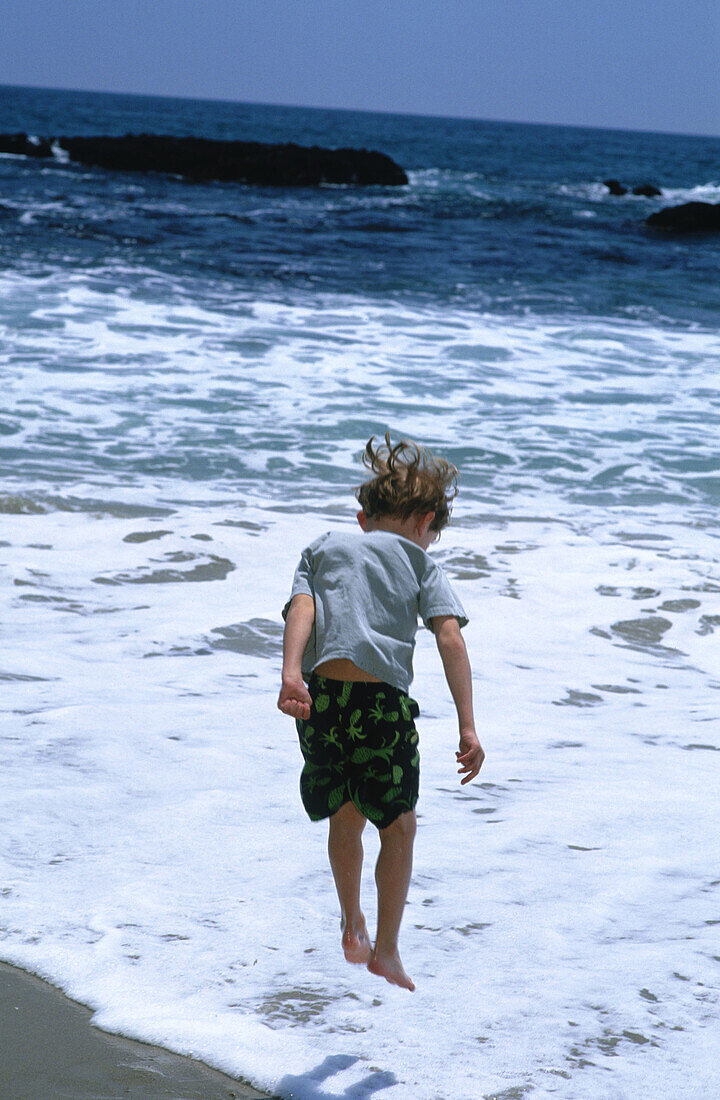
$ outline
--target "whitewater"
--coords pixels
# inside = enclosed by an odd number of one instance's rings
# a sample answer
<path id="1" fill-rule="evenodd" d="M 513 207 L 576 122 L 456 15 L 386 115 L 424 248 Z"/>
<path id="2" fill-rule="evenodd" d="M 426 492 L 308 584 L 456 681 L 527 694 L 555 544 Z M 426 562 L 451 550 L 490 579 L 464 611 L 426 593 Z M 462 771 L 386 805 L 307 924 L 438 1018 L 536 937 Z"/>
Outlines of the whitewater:
<path id="1" fill-rule="evenodd" d="M 4 280 L 1 301 L 10 363 L 3 421 L 18 425 L 30 475 L 6 482 L 2 501 L 3 663 L 2 797 L 4 880 L 0 901 L 2 958 L 48 978 L 95 1010 L 95 1024 L 190 1054 L 289 1097 L 589 1097 L 709 1095 L 716 1063 L 718 878 L 711 844 L 717 819 L 720 586 L 717 518 L 701 497 L 714 473 L 717 336 L 603 322 L 533 324 L 342 298 L 319 305 L 246 300 L 216 311 L 179 300 L 168 304 L 95 288 L 79 273 L 71 279 Z M 414 690 L 421 706 L 422 781 L 415 869 L 403 929 L 402 953 L 419 990 L 412 997 L 345 963 L 339 949 L 337 903 L 326 863 L 324 831 L 305 820 L 296 790 L 301 760 L 293 724 L 276 711 L 283 605 L 299 550 L 324 530 L 352 528 L 360 441 L 389 420 L 397 430 L 445 448 L 464 474 L 453 522 L 436 550 L 471 617 L 465 634 L 474 668 L 477 718 L 488 759 L 477 782 L 461 789 L 454 771 L 455 716 L 430 635 L 420 632 Z M 375 838 L 368 837 L 364 902 L 372 917 Z M 703 461 L 677 458 L 690 422 Z M 673 502 L 687 485 L 699 498 L 688 510 Z M 31 295 L 26 326 L 16 319 Z M 598 374 L 613 378 L 599 395 Z M 65 462 L 57 451 L 71 433 Z"/>
<path id="2" fill-rule="evenodd" d="M 109 172 L 12 156 L 0 157 L 0 631 L 0 959 L 28 969 L 92 1008 L 94 1025 L 186 1053 L 289 1100 L 543 1100 L 672 1100 L 717 1092 L 720 893 L 716 838 L 720 804 L 720 520 L 717 241 L 653 238 L 641 220 L 664 204 L 720 194 L 714 139 L 0 88 L 0 131 L 57 134 L 148 132 L 380 148 L 409 170 L 406 188 L 255 189 Z M 414 872 L 401 934 L 402 958 L 418 989 L 412 995 L 344 962 L 324 826 L 308 822 L 297 791 L 302 761 L 293 722 L 277 712 L 283 608 L 301 549 L 327 530 L 357 531 L 353 490 L 365 475 L 359 459 L 368 437 L 413 437 L 455 462 L 462 474 L 451 525 L 432 549 L 467 608 L 477 727 L 488 757 L 475 783 L 459 786 L 456 717 L 431 634 L 419 630 L 412 693 L 420 705 L 421 786 Z M 656 179 L 663 197 L 611 196 L 601 181 L 612 174 L 628 185 Z M 368 827 L 363 902 L 372 927 L 377 836 Z"/>

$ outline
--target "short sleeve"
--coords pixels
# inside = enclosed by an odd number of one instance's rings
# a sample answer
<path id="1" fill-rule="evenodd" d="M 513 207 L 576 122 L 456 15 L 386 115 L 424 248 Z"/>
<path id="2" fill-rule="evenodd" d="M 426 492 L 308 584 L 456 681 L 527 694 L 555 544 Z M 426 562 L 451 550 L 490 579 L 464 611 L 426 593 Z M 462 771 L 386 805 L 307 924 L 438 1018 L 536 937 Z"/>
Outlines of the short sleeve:
<path id="1" fill-rule="evenodd" d="M 282 611 L 282 619 L 286 619 L 292 599 L 299 594 L 306 594 L 314 599 L 314 575 L 312 550 L 309 546 L 303 552 L 295 572 L 290 595 Z"/>
<path id="2" fill-rule="evenodd" d="M 437 563 L 432 562 L 421 579 L 419 598 L 419 614 L 424 624 L 428 629 L 432 629 L 430 621 L 434 616 L 454 616 L 458 621 L 461 628 L 467 624 L 468 618 L 462 605 L 444 571 Z"/>

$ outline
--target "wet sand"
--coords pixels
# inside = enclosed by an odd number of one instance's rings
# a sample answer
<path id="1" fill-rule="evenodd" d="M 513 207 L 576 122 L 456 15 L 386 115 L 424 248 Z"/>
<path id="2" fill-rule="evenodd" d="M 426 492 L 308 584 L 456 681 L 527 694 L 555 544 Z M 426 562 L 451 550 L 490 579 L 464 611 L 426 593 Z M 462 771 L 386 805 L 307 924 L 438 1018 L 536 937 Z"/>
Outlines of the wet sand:
<path id="1" fill-rule="evenodd" d="M 58 989 L 19 969 L 0 963 L 0 1073 L 2 1100 L 150 1100 L 267 1100 L 267 1096 L 244 1082 L 230 1078 L 194 1060 L 173 1054 L 163 1049 L 108 1034 L 92 1026 L 90 1010 L 66 997 Z"/>

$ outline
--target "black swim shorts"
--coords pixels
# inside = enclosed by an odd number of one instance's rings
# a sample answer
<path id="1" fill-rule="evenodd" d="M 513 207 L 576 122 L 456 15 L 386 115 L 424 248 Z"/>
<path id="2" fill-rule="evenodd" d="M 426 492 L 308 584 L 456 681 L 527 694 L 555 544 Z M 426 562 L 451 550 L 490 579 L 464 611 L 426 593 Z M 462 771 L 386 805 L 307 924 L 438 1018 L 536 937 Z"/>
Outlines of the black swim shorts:
<path id="1" fill-rule="evenodd" d="M 325 678 L 312 674 L 308 686 L 313 702 L 309 720 L 295 720 L 305 764 L 300 779 L 301 798 L 309 817 L 314 821 L 329 817 L 350 800 L 360 812 L 380 829 L 388 826 L 401 814 L 414 808 L 418 798 L 419 782 L 418 736 L 413 719 L 420 713 L 417 703 L 397 688 L 386 683 L 342 681 Z"/>

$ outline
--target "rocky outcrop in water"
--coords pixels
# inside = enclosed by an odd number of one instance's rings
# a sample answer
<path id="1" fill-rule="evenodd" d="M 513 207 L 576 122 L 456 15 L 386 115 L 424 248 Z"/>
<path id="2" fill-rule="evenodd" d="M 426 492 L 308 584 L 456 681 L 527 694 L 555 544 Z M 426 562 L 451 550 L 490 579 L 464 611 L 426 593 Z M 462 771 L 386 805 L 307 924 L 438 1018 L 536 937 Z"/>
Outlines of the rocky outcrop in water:
<path id="1" fill-rule="evenodd" d="M 215 180 L 267 186 L 295 187 L 334 184 L 398 186 L 409 182 L 404 170 L 385 154 L 361 149 L 330 149 L 316 146 L 308 147 L 291 144 L 272 144 L 144 134 L 119 137 L 63 137 L 48 140 L 29 137 L 23 133 L 0 135 L 0 151 L 35 157 L 57 157 L 90 166 L 119 171 L 160 172 L 200 181 Z"/>
<path id="2" fill-rule="evenodd" d="M 662 194 L 662 190 L 650 182 L 646 182 L 632 188 L 632 194 L 638 196 L 651 197 L 655 197 Z M 628 193 L 628 188 L 615 178 L 602 181 L 612 195 L 621 196 Z"/>
<path id="3" fill-rule="evenodd" d="M 649 227 L 675 233 L 687 233 L 720 232 L 720 203 L 690 202 L 676 206 L 664 208 L 648 217 L 645 224 Z"/>
<path id="4" fill-rule="evenodd" d="M 29 136 L 25 133 L 0 135 L 0 152 L 39 158 L 49 157 L 53 155 L 50 141 Z"/>
<path id="5" fill-rule="evenodd" d="M 643 183 L 643 184 L 633 187 L 632 192 L 633 195 L 648 197 L 655 197 L 662 194 L 662 190 L 652 183 Z"/>

